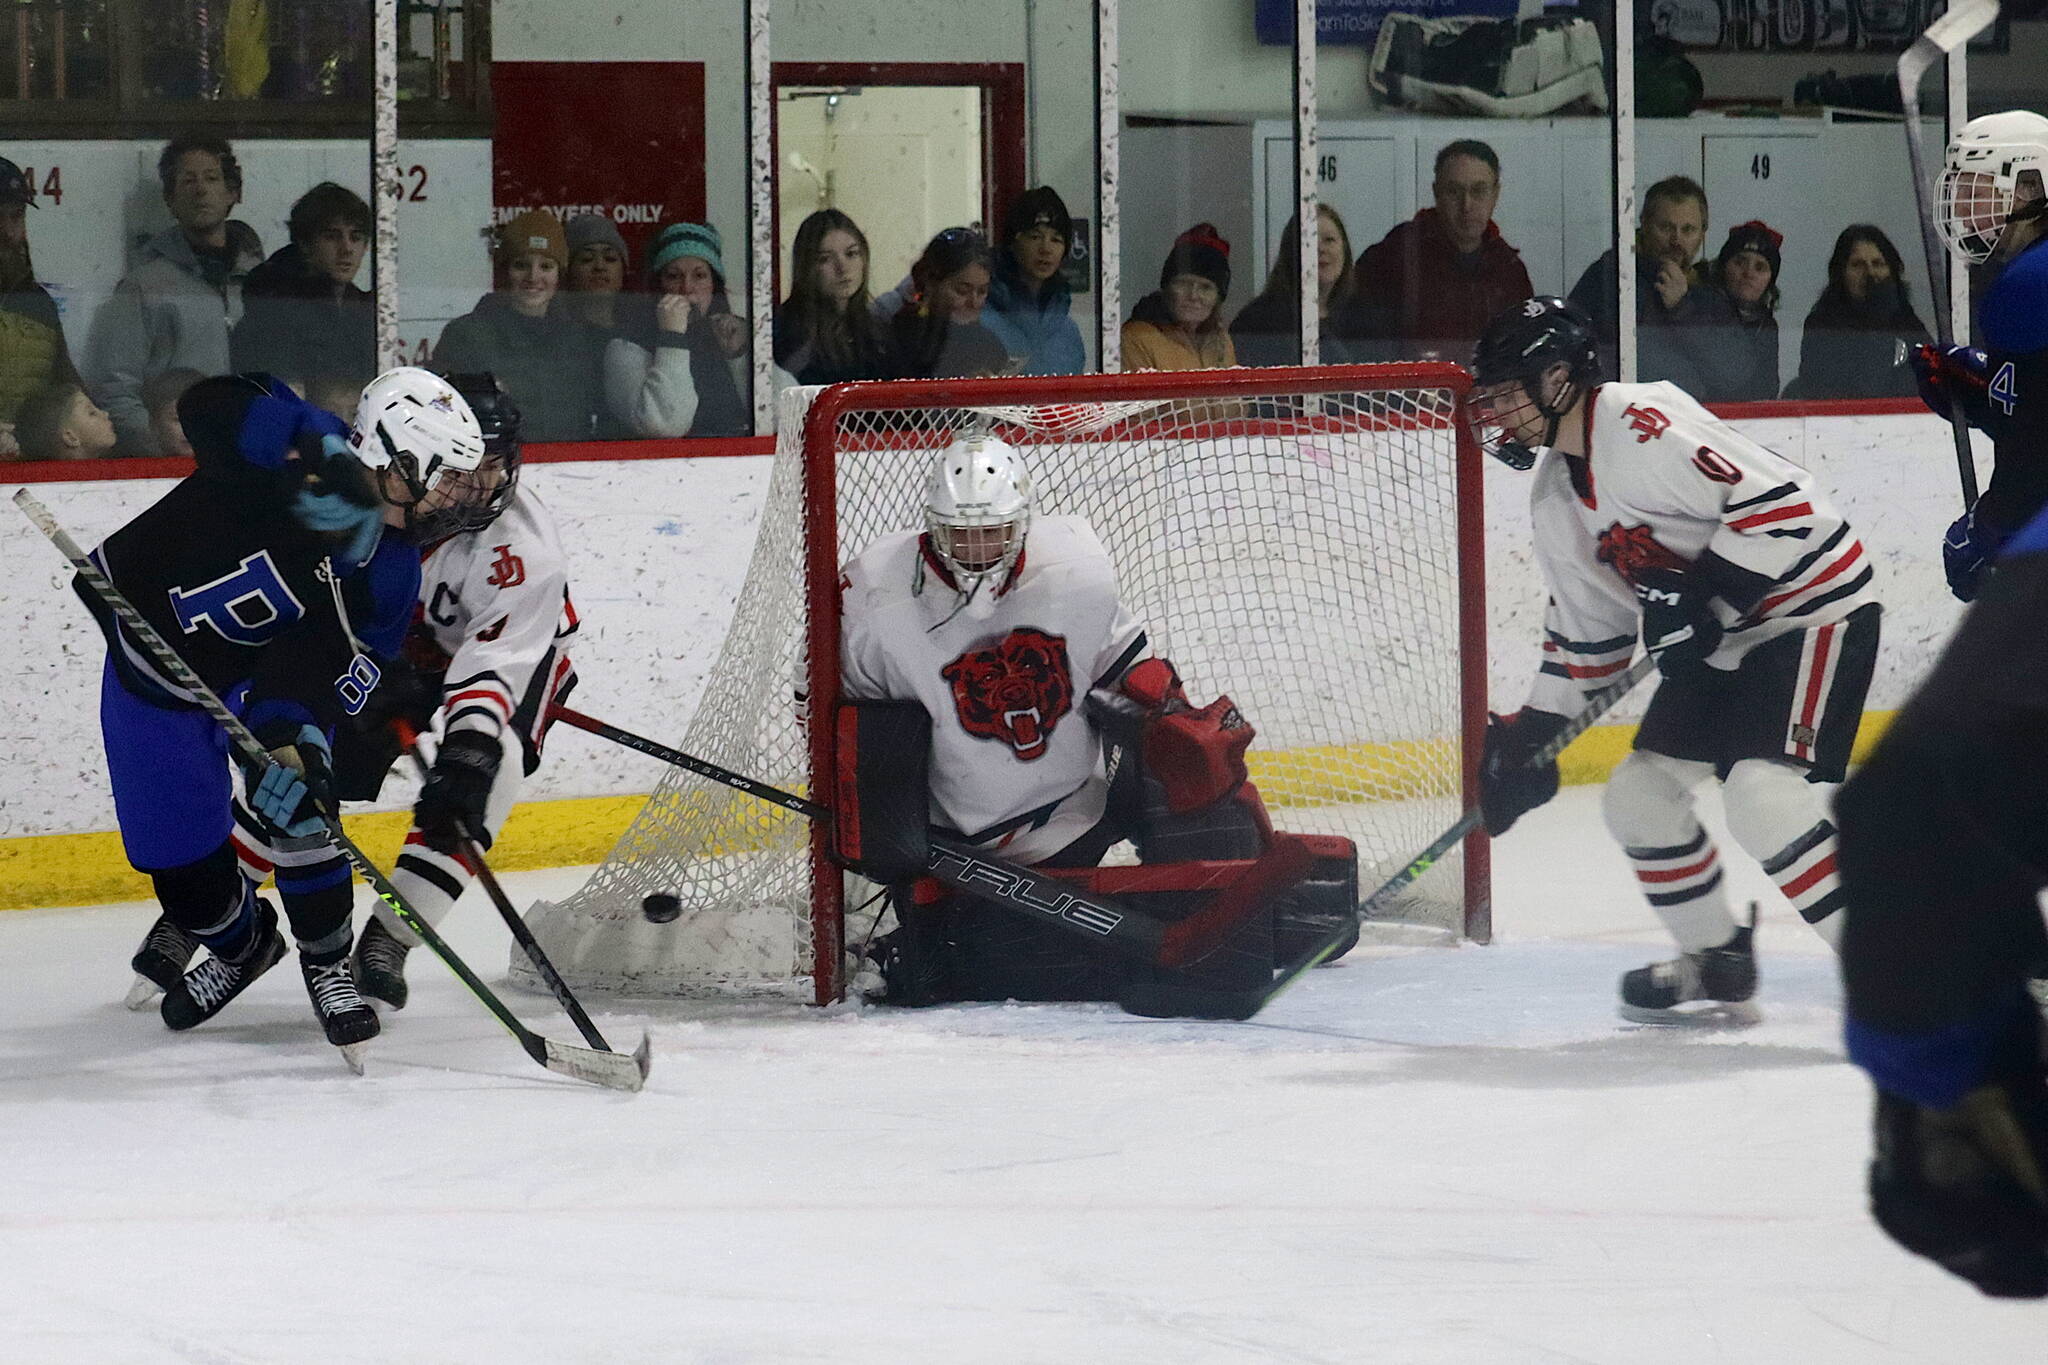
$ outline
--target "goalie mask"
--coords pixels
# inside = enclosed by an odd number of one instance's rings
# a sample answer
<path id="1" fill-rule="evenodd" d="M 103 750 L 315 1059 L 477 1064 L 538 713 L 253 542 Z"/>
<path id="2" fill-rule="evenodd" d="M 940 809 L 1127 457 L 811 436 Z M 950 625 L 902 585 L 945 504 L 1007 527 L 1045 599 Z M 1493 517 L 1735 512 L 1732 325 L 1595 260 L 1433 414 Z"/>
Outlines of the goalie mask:
<path id="1" fill-rule="evenodd" d="M 1938 225 L 1947 244 L 1962 260 L 1974 265 L 1989 259 L 1997 250 L 2010 223 L 2038 218 L 2048 207 L 2042 196 L 2044 174 L 2048 174 L 2048 118 L 2022 110 L 1982 116 L 1967 123 L 1949 143 L 1939 187 Z"/>
<path id="2" fill-rule="evenodd" d="M 372 381 L 362 392 L 351 441 L 359 462 L 369 470 L 394 474 L 407 496 L 402 502 L 385 478 L 385 499 L 405 513 L 403 532 L 414 543 L 426 543 L 454 533 L 489 503 L 504 472 L 488 470 L 484 433 L 466 398 L 448 381 L 422 368 L 406 366 L 387 371 Z"/>
<path id="3" fill-rule="evenodd" d="M 971 434 L 956 439 L 935 459 L 926 493 L 926 528 L 929 546 L 964 597 L 972 598 L 986 581 L 1004 582 L 1023 551 L 1031 515 L 1031 480 L 1014 448 L 987 434 Z"/>
<path id="4" fill-rule="evenodd" d="M 1536 296 L 1506 310 L 1490 323 L 1476 346 L 1472 368 L 1475 385 L 1468 403 L 1468 424 L 1479 447 L 1516 470 L 1527 470 L 1533 465 L 1538 448 L 1554 444 L 1561 419 L 1595 383 L 1600 365 L 1591 325 L 1575 308 L 1555 296 Z"/>

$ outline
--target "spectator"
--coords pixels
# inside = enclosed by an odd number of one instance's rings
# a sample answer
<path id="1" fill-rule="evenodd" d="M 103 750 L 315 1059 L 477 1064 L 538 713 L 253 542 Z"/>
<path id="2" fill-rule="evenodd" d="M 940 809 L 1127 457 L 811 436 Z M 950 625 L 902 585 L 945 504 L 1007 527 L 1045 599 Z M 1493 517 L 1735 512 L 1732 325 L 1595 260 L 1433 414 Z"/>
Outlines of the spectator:
<path id="1" fill-rule="evenodd" d="M 1448 143 L 1436 155 L 1432 188 L 1434 204 L 1366 250 L 1357 263 L 1359 294 L 1373 324 L 1409 357 L 1464 359 L 1488 323 L 1503 310 L 1535 293 L 1517 250 L 1505 242 L 1492 219 L 1501 186 L 1500 161 L 1488 143 L 1468 139 Z"/>
<path id="2" fill-rule="evenodd" d="M 1703 402 L 1735 402 L 1767 400 L 1775 397 L 1779 386 L 1779 331 L 1775 316 L 1783 236 L 1758 219 L 1731 228 L 1713 269 L 1713 283 L 1725 300 L 1730 315 L 1711 344 L 1699 349 L 1705 384 L 1693 394 Z"/>
<path id="3" fill-rule="evenodd" d="M 155 375 L 143 385 L 141 397 L 149 417 L 153 438 L 161 455 L 191 458 L 194 453 L 178 416 L 177 405 L 185 391 L 205 377 L 195 370 L 176 368 Z M 353 411 L 347 414 L 338 414 L 353 420 Z"/>
<path id="4" fill-rule="evenodd" d="M 1079 374 L 1087 368 L 1086 354 L 1079 329 L 1070 314 L 1071 294 L 1060 275 L 1073 247 L 1074 223 L 1058 193 L 1042 185 L 1024 192 L 1008 207 L 982 322 L 1000 341 L 1023 374 Z"/>
<path id="5" fill-rule="evenodd" d="M 1241 364 L 1256 366 L 1299 364 L 1299 254 L 1297 218 L 1288 219 L 1264 289 L 1239 312 L 1229 331 Z M 1356 326 L 1362 310 L 1348 234 L 1342 219 L 1333 206 L 1318 205 L 1317 273 L 1321 327 L 1319 333 L 1319 359 L 1322 364 L 1353 363 L 1367 358 L 1367 346 L 1345 334 Z"/>
<path id="6" fill-rule="evenodd" d="M 534 442 L 590 440 L 600 392 L 600 336 L 570 315 L 557 296 L 568 257 L 566 237 L 560 220 L 548 210 L 532 208 L 502 226 L 495 251 L 499 288 L 483 296 L 471 313 L 448 322 L 433 353 L 434 367 L 442 373 L 492 372 L 503 390 L 514 397 L 522 412 L 524 437 Z"/>
<path id="7" fill-rule="evenodd" d="M 653 297 L 622 313 L 626 325 L 606 346 L 603 365 L 607 407 L 613 420 L 636 436 L 735 436 L 750 432 L 748 330 L 743 319 L 731 312 L 719 232 L 707 224 L 679 223 L 664 227 L 650 251 L 647 270 Z"/>
<path id="8" fill-rule="evenodd" d="M 1001 340 L 981 321 L 991 285 L 994 257 L 980 234 L 962 226 L 937 233 L 912 268 L 907 293 L 890 323 L 892 347 L 902 376 L 917 378 L 979 377 L 1008 372 L 1013 361 Z"/>
<path id="9" fill-rule="evenodd" d="M 16 429 L 21 458 L 33 461 L 98 459 L 112 454 L 117 442 L 114 427 L 108 413 L 95 404 L 77 382 L 64 382 L 50 386 L 28 397 L 19 410 Z"/>
<path id="10" fill-rule="evenodd" d="M 370 247 L 371 209 L 355 192 L 332 182 L 322 182 L 293 203 L 288 222 L 291 241 L 250 273 L 243 286 L 244 313 L 230 334 L 231 367 L 236 371 L 265 371 L 300 386 L 331 375 L 360 375 L 374 370 L 376 359 L 374 296 L 353 284 Z"/>
<path id="11" fill-rule="evenodd" d="M 1828 265 L 1828 284 L 1805 320 L 1799 372 L 1786 388 L 1784 397 L 1803 399 L 1907 397 L 1917 392 L 1909 357 L 1930 335 L 1910 303 L 1900 253 L 1882 230 L 1866 223 L 1847 227 L 1837 238 Z"/>
<path id="12" fill-rule="evenodd" d="M 1685 176 L 1671 176 L 1652 185 L 1646 194 L 1635 243 L 1639 378 L 1670 379 L 1691 392 L 1708 386 L 1701 376 L 1697 359 L 1703 339 L 1683 334 L 1683 329 L 1730 321 L 1733 313 L 1726 300 L 1708 284 L 1695 262 L 1705 240 L 1709 209 L 1704 189 Z M 1617 373 L 1617 259 L 1612 248 L 1586 269 L 1571 291 L 1570 300 L 1594 321 L 1605 374 Z"/>
<path id="13" fill-rule="evenodd" d="M 176 224 L 151 238 L 96 320 L 85 371 L 89 388 L 111 413 L 124 450 L 137 454 L 159 454 L 140 393 L 143 383 L 170 368 L 190 368 L 210 376 L 231 370 L 229 331 L 241 316 L 243 279 L 264 259 L 260 239 L 246 223 L 228 217 L 242 197 L 243 174 L 229 142 L 210 134 L 187 134 L 166 144 L 157 162 L 161 191 Z"/>
<path id="14" fill-rule="evenodd" d="M 606 336 L 616 336 L 622 324 L 619 308 L 630 255 L 623 236 L 611 218 L 596 214 L 582 214 L 569 218 L 565 226 L 569 257 L 564 301 L 574 316 Z"/>
<path id="15" fill-rule="evenodd" d="M 22 404 L 32 395 L 54 384 L 79 381 L 69 354 L 58 309 L 51 295 L 36 281 L 30 256 L 26 212 L 34 203 L 32 187 L 19 167 L 0 157 L 0 459 L 14 454 L 14 424 Z"/>
<path id="16" fill-rule="evenodd" d="M 892 377 L 894 365 L 884 328 L 872 315 L 868 284 L 869 250 L 867 240 L 853 220 L 837 209 L 821 209 L 808 216 L 798 228 L 792 248 L 791 291 L 774 318 L 774 358 L 802 385 Z"/>
<path id="17" fill-rule="evenodd" d="M 1237 364 L 1233 342 L 1222 320 L 1222 304 L 1227 297 L 1230 282 L 1229 243 L 1220 237 L 1211 223 L 1200 223 L 1177 238 L 1162 267 L 1159 290 L 1142 298 L 1121 331 L 1123 369 L 1127 370 L 1181 370 L 1228 367 Z"/>

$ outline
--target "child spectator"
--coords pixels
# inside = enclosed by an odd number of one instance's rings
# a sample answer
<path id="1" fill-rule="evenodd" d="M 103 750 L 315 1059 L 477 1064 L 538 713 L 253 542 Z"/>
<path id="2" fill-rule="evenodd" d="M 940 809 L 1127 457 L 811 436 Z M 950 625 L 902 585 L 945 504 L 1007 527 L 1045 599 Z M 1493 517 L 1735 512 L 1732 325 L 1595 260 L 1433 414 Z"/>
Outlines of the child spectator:
<path id="1" fill-rule="evenodd" d="M 1071 316 L 1071 294 L 1060 276 L 1073 245 L 1074 223 L 1060 196 L 1048 186 L 1027 189 L 1008 208 L 982 321 L 1017 363 L 1018 372 L 1030 374 L 1079 374 L 1086 368 L 1086 354 L 1079 328 Z"/>
<path id="2" fill-rule="evenodd" d="M 231 370 L 229 331 L 242 314 L 242 282 L 265 258 L 255 230 L 229 215 L 242 198 L 243 174 L 229 142 L 211 134 L 187 134 L 165 145 L 157 163 L 162 196 L 176 223 L 149 240 L 96 319 L 84 369 L 89 388 L 111 413 L 125 451 L 140 455 L 158 454 L 140 389 L 149 378 L 170 368 L 190 368 L 210 376 Z"/>
<path id="3" fill-rule="evenodd" d="M 558 292 L 569 254 L 561 220 L 545 209 L 532 209 L 518 215 L 500 229 L 495 252 L 499 288 L 481 298 L 471 313 L 448 322 L 433 353 L 434 368 L 443 373 L 493 373 L 502 389 L 513 396 L 522 411 L 524 436 L 533 442 L 590 440 L 600 396 L 601 337 L 574 317 L 559 303 Z"/>
<path id="4" fill-rule="evenodd" d="M 37 392 L 55 383 L 77 382 L 78 376 L 69 354 L 57 305 L 50 294 L 34 277 L 27 232 L 27 210 L 34 205 L 32 190 L 24 173 L 15 163 L 0 157 L 0 459 L 13 453 L 12 427 L 22 403 Z"/>
<path id="5" fill-rule="evenodd" d="M 1910 303 L 1900 253 L 1881 228 L 1858 223 L 1842 231 L 1830 256 L 1827 285 L 1805 320 L 1799 372 L 1784 391 L 1787 398 L 1812 399 L 1907 397 L 1917 392 L 1909 357 L 1930 335 Z"/>
<path id="6" fill-rule="evenodd" d="M 178 416 L 177 406 L 185 391 L 205 377 L 195 370 L 177 367 L 154 376 L 143 385 L 141 397 L 147 411 L 156 448 L 164 455 L 191 458 L 194 453 Z"/>
<path id="7" fill-rule="evenodd" d="M 1121 331 L 1124 370 L 1181 370 L 1227 367 L 1237 364 L 1233 342 L 1222 321 L 1222 306 L 1230 285 L 1229 243 L 1220 237 L 1212 223 L 1200 223 L 1177 238 L 1162 267 L 1159 290 L 1142 298 Z"/>
<path id="8" fill-rule="evenodd" d="M 351 190 L 332 182 L 322 182 L 293 203 L 289 218 L 290 242 L 249 273 L 243 286 L 244 314 L 230 334 L 231 367 L 238 372 L 263 371 L 300 386 L 329 375 L 353 375 L 373 371 L 376 362 L 374 296 L 353 283 L 368 252 L 372 224 L 369 205 Z"/>
<path id="9" fill-rule="evenodd" d="M 608 336 L 617 336 L 621 322 L 618 313 L 630 255 L 623 236 L 611 218 L 596 214 L 582 214 L 570 218 L 564 226 L 569 254 L 566 282 L 564 286 L 565 302 L 573 314 L 587 325 Z"/>
<path id="10" fill-rule="evenodd" d="M 799 224 L 791 251 L 791 291 L 777 312 L 773 323 L 775 359 L 803 385 L 893 377 L 895 367 L 884 328 L 872 315 L 868 286 L 869 250 L 866 238 L 851 218 L 837 209 L 820 209 Z"/>
<path id="11" fill-rule="evenodd" d="M 1714 284 L 1727 302 L 1730 319 L 1716 328 L 1715 344 L 1701 349 L 1703 387 L 1693 395 L 1705 402 L 1759 401 L 1774 398 L 1778 390 L 1779 335 L 1775 312 L 1779 297 L 1778 281 L 1783 236 L 1758 219 L 1732 227 L 1717 257 L 1713 273 Z"/>
<path id="12" fill-rule="evenodd" d="M 117 442 L 112 419 L 76 383 L 60 383 L 43 389 L 24 402 L 17 416 L 16 431 L 22 459 L 35 461 L 99 459 L 111 455 Z"/>
<path id="13" fill-rule="evenodd" d="M 622 331 L 607 344 L 603 364 L 607 408 L 612 421 L 633 435 L 649 437 L 705 437 L 742 435 L 751 430 L 748 330 L 743 319 L 732 312 L 727 291 L 720 234 L 708 224 L 676 223 L 663 228 L 650 251 L 647 271 L 653 296 L 622 312 Z"/>
<path id="14" fill-rule="evenodd" d="M 1239 312 L 1229 331 L 1240 363 L 1252 366 L 1294 365 L 1300 363 L 1299 328 L 1299 271 L 1298 218 L 1288 219 L 1264 289 Z M 1367 358 L 1365 346 L 1346 334 L 1356 329 L 1363 305 L 1359 298 L 1348 232 L 1339 213 L 1327 204 L 1318 206 L 1317 273 L 1320 317 L 1319 358 L 1322 364 L 1356 363 Z"/>
<path id="15" fill-rule="evenodd" d="M 901 375 L 913 378 L 980 377 L 1008 372 L 1013 361 L 1003 344 L 981 321 L 989 292 L 994 261 L 986 242 L 973 230 L 957 226 L 936 234 L 912 268 L 908 293 L 890 322 L 892 344 Z"/>

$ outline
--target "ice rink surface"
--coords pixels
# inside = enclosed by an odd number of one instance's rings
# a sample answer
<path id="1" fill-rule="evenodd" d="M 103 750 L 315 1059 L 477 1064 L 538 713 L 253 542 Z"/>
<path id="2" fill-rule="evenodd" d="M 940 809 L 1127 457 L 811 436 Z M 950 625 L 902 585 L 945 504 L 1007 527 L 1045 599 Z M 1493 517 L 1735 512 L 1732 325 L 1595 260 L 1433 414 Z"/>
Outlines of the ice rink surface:
<path id="1" fill-rule="evenodd" d="M 121 1007 L 127 959 L 153 912 L 144 905 L 0 914 L 0 1361 L 510 1365 L 521 1362 L 1446 1362 L 2013 1363 L 2048 1359 L 2048 1309 L 1994 1303 L 1884 1242 L 1862 1212 L 1869 1087 L 1840 1057 L 1838 988 L 1826 953 L 1739 854 L 1729 860 L 1737 895 L 1764 897 L 1762 1024 L 1742 1031 L 1640 1029 L 1614 1017 L 1615 977 L 1669 949 L 1599 827 L 1596 789 L 1575 789 L 1498 844 L 1494 947 L 1361 952 L 1308 980 L 1252 1024 L 1157 1023 L 1090 1006 L 983 1006 L 914 1013 L 663 1005 L 602 1008 L 598 1021 L 621 1047 L 649 1026 L 657 1053 L 648 1091 L 631 1097 L 580 1086 L 536 1068 L 437 961 L 415 954 L 411 1007 L 390 1017 L 358 1080 L 320 1038 L 289 959 L 211 1024 L 183 1037 Z M 449 936 L 491 980 L 503 977 L 507 936 L 485 903 L 467 900 Z M 568 1042 L 577 1036 L 545 997 L 509 997 L 534 1025 Z M 582 872 L 508 876 L 515 899 L 565 892 Z"/>

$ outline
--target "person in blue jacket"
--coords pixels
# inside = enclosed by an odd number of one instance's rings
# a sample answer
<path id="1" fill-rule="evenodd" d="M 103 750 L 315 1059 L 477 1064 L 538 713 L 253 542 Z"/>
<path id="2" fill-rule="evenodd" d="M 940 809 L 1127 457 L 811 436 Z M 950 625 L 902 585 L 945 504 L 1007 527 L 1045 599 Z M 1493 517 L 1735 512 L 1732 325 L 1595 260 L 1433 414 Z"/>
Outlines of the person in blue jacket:
<path id="1" fill-rule="evenodd" d="M 1027 374 L 1079 374 L 1087 369 L 1087 358 L 1079 328 L 1070 315 L 1072 295 L 1059 276 L 1074 244 L 1074 222 L 1059 195 L 1048 186 L 1027 189 L 1012 203 L 1006 215 L 989 294 L 981 321 L 1000 339 L 1019 372 Z"/>

